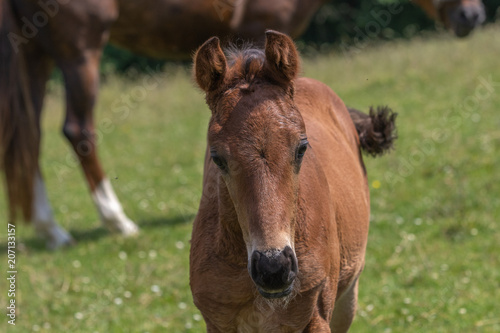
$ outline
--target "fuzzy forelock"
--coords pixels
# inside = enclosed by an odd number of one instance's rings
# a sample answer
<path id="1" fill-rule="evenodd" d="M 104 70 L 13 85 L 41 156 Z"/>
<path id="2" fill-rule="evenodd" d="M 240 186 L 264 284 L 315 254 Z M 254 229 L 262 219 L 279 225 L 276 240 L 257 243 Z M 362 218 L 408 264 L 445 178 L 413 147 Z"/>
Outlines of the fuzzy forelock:
<path id="1" fill-rule="evenodd" d="M 253 48 L 252 44 L 245 44 L 244 46 L 239 48 L 234 45 L 230 45 L 225 51 L 232 77 L 239 81 L 245 81 L 245 83 L 251 84 L 257 78 L 261 76 L 265 61 L 265 55 L 264 50 Z"/>

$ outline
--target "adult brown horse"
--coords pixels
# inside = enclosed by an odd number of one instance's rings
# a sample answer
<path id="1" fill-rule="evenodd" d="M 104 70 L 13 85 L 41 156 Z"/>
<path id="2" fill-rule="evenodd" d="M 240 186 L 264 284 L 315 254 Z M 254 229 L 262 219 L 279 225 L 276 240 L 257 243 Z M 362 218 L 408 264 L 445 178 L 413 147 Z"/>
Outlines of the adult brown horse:
<path id="1" fill-rule="evenodd" d="M 299 71 L 299 57 L 293 42 L 288 36 L 274 31 L 267 31 L 264 50 L 249 48 L 224 54 L 216 36 L 210 39 L 200 47 L 195 56 L 194 74 L 198 84 L 206 94 L 206 100 L 212 114 L 209 125 L 203 184 L 203 195 L 193 227 L 190 260 L 190 283 L 195 304 L 201 311 L 207 325 L 207 332 L 331 332 L 347 332 L 355 313 L 359 277 L 363 268 L 369 223 L 370 208 L 369 191 L 356 128 L 342 100 L 324 84 L 308 78 L 296 78 Z M 373 121 L 367 121 L 357 129 L 362 133 L 374 131 Z M 382 121 L 393 130 L 392 116 Z M 367 115 L 359 114 L 364 121 Z"/>
<path id="2" fill-rule="evenodd" d="M 302 33 L 313 14 L 326 0 L 189 0 L 180 2 L 176 0 L 82 0 L 78 1 L 60 0 L 0 0 L 1 11 L 0 46 L 0 167 L 4 168 L 10 210 L 9 219 L 14 220 L 18 211 L 22 212 L 25 219 L 32 221 L 38 233 L 46 239 L 49 247 L 54 248 L 72 242 L 70 235 L 56 224 L 47 197 L 38 162 L 41 136 L 40 120 L 47 78 L 55 65 L 61 69 L 64 78 L 66 93 L 66 114 L 63 131 L 79 159 L 102 222 L 111 230 L 128 235 L 138 232 L 136 225 L 127 218 L 97 158 L 93 111 L 98 91 L 99 77 L 99 64 L 103 47 L 108 41 L 138 53 L 161 58 L 185 58 L 211 35 L 235 36 L 254 41 L 261 40 L 266 28 L 276 29 L 295 37 Z"/>
<path id="3" fill-rule="evenodd" d="M 38 162 L 41 131 L 40 121 L 46 82 L 53 67 L 58 66 L 63 74 L 66 92 L 66 115 L 63 130 L 79 159 L 102 222 L 111 230 L 127 235 L 137 233 L 137 227 L 125 214 L 97 158 L 93 111 L 98 90 L 100 57 L 109 36 L 112 43 L 145 55 L 164 58 L 186 58 L 209 37 L 215 34 L 226 36 L 232 35 L 251 40 L 261 39 L 265 28 L 273 28 L 298 36 L 304 29 L 312 15 L 324 0 L 271 1 L 199 0 L 178 1 L 170 0 L 84 0 L 80 1 L 58 0 L 1 0 L 0 50 L 0 166 L 5 172 L 11 221 L 20 210 L 25 219 L 33 222 L 38 234 L 45 238 L 50 249 L 72 242 L 70 235 L 56 224 L 47 197 Z"/>
<path id="4" fill-rule="evenodd" d="M 451 29 L 459 37 L 466 37 L 475 28 L 484 22 L 485 18 L 486 18 L 484 6 L 481 0 L 411 0 L 418 5 L 432 18 L 437 21 L 442 23 L 447 29 Z"/>

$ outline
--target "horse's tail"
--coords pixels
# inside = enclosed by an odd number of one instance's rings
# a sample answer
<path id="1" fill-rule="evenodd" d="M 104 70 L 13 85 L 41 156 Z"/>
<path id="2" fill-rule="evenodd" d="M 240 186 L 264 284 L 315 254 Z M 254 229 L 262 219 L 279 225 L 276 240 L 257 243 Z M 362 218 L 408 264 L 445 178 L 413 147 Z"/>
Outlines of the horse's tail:
<path id="1" fill-rule="evenodd" d="M 13 222 L 16 218 L 19 210 L 25 220 L 30 221 L 32 210 L 34 178 L 38 168 L 38 127 L 35 121 L 35 114 L 30 93 L 23 48 L 17 41 L 23 39 L 17 19 L 14 13 L 11 0 L 0 0 L 0 169 L 4 171 L 6 188 L 9 205 L 9 220 Z"/>
<path id="2" fill-rule="evenodd" d="M 353 108 L 348 107 L 349 113 L 358 133 L 361 149 L 366 153 L 374 157 L 382 155 L 392 149 L 394 141 L 397 137 L 395 123 L 397 113 L 395 113 L 387 106 L 383 107 L 379 107 L 375 110 L 370 106 L 369 115 Z"/>

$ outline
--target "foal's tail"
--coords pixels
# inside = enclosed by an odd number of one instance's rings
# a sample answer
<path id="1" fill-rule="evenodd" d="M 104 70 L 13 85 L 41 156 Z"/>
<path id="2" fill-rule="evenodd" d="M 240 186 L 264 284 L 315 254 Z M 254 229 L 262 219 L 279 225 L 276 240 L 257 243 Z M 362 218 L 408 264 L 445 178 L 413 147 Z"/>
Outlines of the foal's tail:
<path id="1" fill-rule="evenodd" d="M 392 149 L 394 141 L 397 137 L 395 125 L 395 121 L 397 114 L 392 111 L 388 106 L 382 107 L 379 106 L 375 111 L 371 106 L 368 115 L 356 109 L 348 107 L 349 113 L 353 121 L 359 136 L 360 144 L 361 149 L 366 153 L 374 157 L 382 155 Z"/>
<path id="2" fill-rule="evenodd" d="M 29 82 L 27 75 L 23 49 L 20 41 L 27 41 L 22 35 L 13 10 L 11 0 L 0 0 L 0 169 L 4 171 L 6 188 L 9 202 L 9 220 L 14 221 L 19 210 L 26 221 L 30 221 L 32 211 L 34 177 L 38 167 L 38 128 L 35 122 L 35 114 L 30 95 Z"/>

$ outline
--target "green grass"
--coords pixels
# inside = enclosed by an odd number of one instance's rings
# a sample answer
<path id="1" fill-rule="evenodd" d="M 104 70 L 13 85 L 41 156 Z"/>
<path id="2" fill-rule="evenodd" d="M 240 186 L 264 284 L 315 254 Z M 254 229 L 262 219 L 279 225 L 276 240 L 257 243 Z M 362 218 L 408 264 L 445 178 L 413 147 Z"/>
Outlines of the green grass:
<path id="1" fill-rule="evenodd" d="M 359 309 L 352 328 L 354 332 L 500 332 L 500 225 L 500 93 L 500 37 L 498 25 L 475 33 L 470 39 L 458 40 L 447 35 L 438 35 L 426 40 L 401 41 L 368 48 L 349 58 L 339 55 L 323 55 L 304 61 L 303 73 L 327 83 L 351 106 L 366 110 L 371 105 L 387 104 L 399 113 L 397 150 L 379 159 L 365 158 L 371 186 L 372 218 L 365 269 L 360 282 Z M 109 78 L 102 86 L 97 112 L 102 141 L 99 147 L 103 163 L 128 215 L 142 227 L 138 238 L 126 239 L 110 235 L 100 226 L 80 170 L 73 165 L 71 151 L 60 133 L 63 111 L 61 86 L 52 86 L 45 108 L 42 165 L 56 219 L 73 233 L 79 244 L 75 247 L 54 253 L 46 251 L 31 229 L 22 224 L 17 227 L 18 252 L 17 311 L 16 328 L 8 326 L 4 316 L 0 330 L 23 332 L 204 332 L 204 322 L 192 302 L 188 281 L 188 260 L 191 225 L 199 203 L 206 130 L 210 113 L 205 105 L 203 96 L 193 85 L 186 69 L 171 67 L 162 75 L 157 75 L 158 86 L 148 90 L 142 77 L 133 82 L 116 76 Z M 6 305 L 6 255 L 1 255 L 0 304 Z M 497 85 L 486 91 L 480 80 L 491 78 Z M 131 97 L 130 113 L 124 117 L 123 108 L 127 96 Z M 6 249 L 6 226 L 0 233 L 1 248 Z M 5 216 L 4 192 L 0 199 L 0 214 Z"/>

